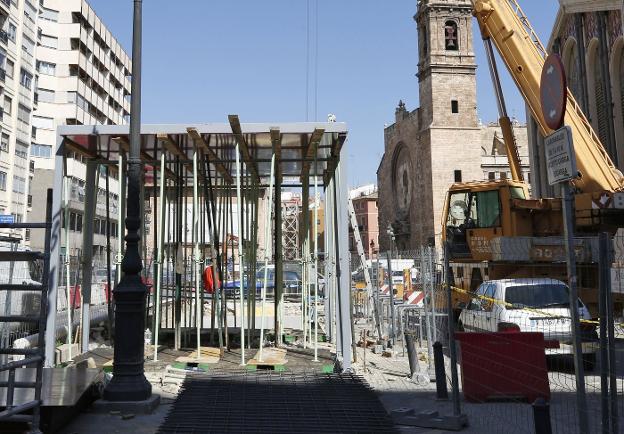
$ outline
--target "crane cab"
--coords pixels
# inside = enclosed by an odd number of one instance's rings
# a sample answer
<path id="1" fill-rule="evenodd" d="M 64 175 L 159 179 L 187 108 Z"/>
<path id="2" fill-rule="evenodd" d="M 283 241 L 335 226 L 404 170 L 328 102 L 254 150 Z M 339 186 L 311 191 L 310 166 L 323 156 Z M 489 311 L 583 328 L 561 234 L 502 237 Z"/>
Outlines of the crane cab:
<path id="1" fill-rule="evenodd" d="M 443 240 L 449 244 L 451 258 L 471 261 L 484 261 L 492 259 L 492 242 L 496 237 L 530 236 L 534 234 L 532 214 L 544 208 L 540 201 L 528 200 L 529 194 L 528 186 L 524 183 L 508 180 L 489 181 L 453 184 L 450 188 L 447 195 L 443 218 Z"/>

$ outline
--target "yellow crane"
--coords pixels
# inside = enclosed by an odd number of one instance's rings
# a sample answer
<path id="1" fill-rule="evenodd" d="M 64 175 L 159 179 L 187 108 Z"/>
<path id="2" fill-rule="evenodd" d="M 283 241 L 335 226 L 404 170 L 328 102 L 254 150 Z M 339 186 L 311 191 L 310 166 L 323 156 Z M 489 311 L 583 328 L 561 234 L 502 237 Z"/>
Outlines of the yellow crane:
<path id="1" fill-rule="evenodd" d="M 563 246 L 552 237 L 560 237 L 563 232 L 561 199 L 529 199 L 529 187 L 523 180 L 518 150 L 505 106 L 492 46 L 495 46 L 544 136 L 553 133 L 543 118 L 540 97 L 540 80 L 547 53 L 516 0 L 473 0 L 473 13 L 477 20 L 485 46 L 497 98 L 500 119 L 512 176 L 510 180 L 456 183 L 448 191 L 442 222 L 442 240 L 448 242 L 455 282 L 461 288 L 473 290 L 486 278 L 493 279 L 516 277 L 549 277 L 565 279 L 565 265 L 561 260 Z M 589 235 L 602 231 L 614 233 L 624 220 L 624 176 L 615 166 L 572 94 L 568 92 L 565 124 L 571 128 L 579 175 L 572 182 L 575 194 L 575 222 L 577 233 Z M 597 271 L 591 267 L 592 259 L 581 255 L 579 260 L 588 262 L 579 290 L 580 296 L 592 306 L 597 300 Z M 544 266 L 544 262 L 552 262 L 551 266 Z"/>

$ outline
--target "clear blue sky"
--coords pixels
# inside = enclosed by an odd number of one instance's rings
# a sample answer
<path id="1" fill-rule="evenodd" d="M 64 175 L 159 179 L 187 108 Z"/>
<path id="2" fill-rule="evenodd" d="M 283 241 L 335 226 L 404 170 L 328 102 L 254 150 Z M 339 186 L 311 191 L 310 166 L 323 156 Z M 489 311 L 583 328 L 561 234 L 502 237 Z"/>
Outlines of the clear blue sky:
<path id="1" fill-rule="evenodd" d="M 227 122 L 227 114 L 239 114 L 242 122 L 281 122 L 306 120 L 306 45 L 307 0 L 186 0 L 182 1 L 144 0 L 143 102 L 143 123 Z M 410 111 L 418 106 L 417 59 L 417 36 L 415 22 L 416 0 L 318 0 L 318 120 L 324 120 L 329 112 L 349 126 L 349 182 L 353 186 L 376 181 L 376 172 L 383 150 L 383 124 L 393 122 L 395 106 L 402 98 Z M 130 54 L 132 31 L 132 0 L 89 0 L 93 8 Z M 478 65 L 478 104 L 479 116 L 484 122 L 497 119 L 495 101 L 480 38 L 476 34 L 475 43 Z M 558 7 L 557 0 L 519 0 L 544 43 L 548 40 Z M 503 69 L 505 91 L 510 115 L 525 119 L 524 103 Z M 309 96 L 310 120 L 314 120 L 314 95 Z M 310 0 L 313 18 L 315 0 Z"/>

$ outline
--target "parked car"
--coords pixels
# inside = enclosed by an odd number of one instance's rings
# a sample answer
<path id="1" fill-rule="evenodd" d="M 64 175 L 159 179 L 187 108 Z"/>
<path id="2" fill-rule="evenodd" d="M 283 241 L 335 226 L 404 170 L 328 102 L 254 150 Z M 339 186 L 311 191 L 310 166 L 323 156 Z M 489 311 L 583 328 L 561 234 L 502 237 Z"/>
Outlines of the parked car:
<path id="1" fill-rule="evenodd" d="M 460 304 L 462 310 L 459 317 L 458 326 L 459 330 L 469 332 L 543 332 L 546 345 L 546 355 L 573 355 L 571 323 L 571 316 L 569 306 L 569 290 L 566 284 L 558 280 L 543 278 L 534 279 L 516 279 L 494 280 L 481 283 L 475 294 L 489 299 L 473 298 L 467 306 Z M 591 370 L 595 364 L 598 347 L 598 338 L 595 324 L 581 323 L 583 359 L 586 369 Z M 581 319 L 592 319 L 588 310 L 579 298 L 578 303 L 579 315 Z M 494 302 L 487 299 L 499 300 L 502 302 Z"/>
<path id="2" fill-rule="evenodd" d="M 301 278 L 297 272 L 288 270 L 283 270 L 283 286 L 286 293 L 301 292 Z M 270 295 L 274 294 L 275 286 L 275 266 L 269 265 L 267 272 L 267 294 Z M 238 278 L 237 280 L 224 282 L 224 288 L 227 296 L 240 294 L 240 281 Z M 255 290 L 257 295 L 260 295 L 264 284 L 264 267 L 260 267 L 256 273 L 256 286 Z M 249 291 L 249 289 L 246 280 L 244 286 L 246 295 Z"/>

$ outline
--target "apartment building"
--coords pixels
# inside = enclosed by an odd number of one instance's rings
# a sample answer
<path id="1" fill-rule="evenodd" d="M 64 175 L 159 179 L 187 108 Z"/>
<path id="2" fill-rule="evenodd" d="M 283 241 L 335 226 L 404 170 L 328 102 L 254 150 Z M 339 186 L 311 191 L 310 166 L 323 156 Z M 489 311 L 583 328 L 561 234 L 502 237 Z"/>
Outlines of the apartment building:
<path id="1" fill-rule="evenodd" d="M 363 248 L 368 259 L 372 258 L 373 252 L 378 249 L 379 243 L 378 208 L 378 193 L 376 185 L 371 184 L 354 189 L 349 192 L 350 199 L 352 200 Z M 350 252 L 354 254 L 358 253 L 353 230 L 350 223 L 349 228 L 349 244 Z"/>
<path id="2" fill-rule="evenodd" d="M 52 186 L 54 175 L 54 156 L 57 142 L 56 129 L 59 125 L 71 125 L 124 124 L 129 122 L 131 86 L 131 59 L 85 0 L 41 0 L 39 6 L 39 18 L 40 40 L 37 48 L 36 71 L 38 77 L 37 106 L 33 116 L 33 136 L 30 148 L 30 156 L 33 162 L 33 172 L 38 182 L 32 188 L 32 199 L 40 204 L 45 202 L 46 189 Z M 70 228 L 69 254 L 75 257 L 81 255 L 83 219 L 84 215 L 86 166 L 79 155 L 71 155 L 67 160 L 67 175 L 69 179 L 69 218 L 64 224 Z M 103 260 L 106 250 L 106 170 L 102 165 L 99 169 L 93 254 L 95 262 Z M 115 248 L 117 235 L 119 187 L 116 172 L 111 171 L 108 184 L 109 205 L 108 214 L 111 224 L 112 247 Z M 44 219 L 44 207 L 36 207 L 27 217 L 33 222 Z M 42 248 L 43 238 L 33 232 L 31 242 L 32 248 Z"/>
<path id="3" fill-rule="evenodd" d="M 36 86 L 35 58 L 38 39 L 38 5 L 32 0 L 0 0 L 0 148 L 0 218 L 4 221 L 24 222 L 30 205 L 29 190 L 33 167 L 29 164 L 29 149 L 33 133 L 31 126 L 32 113 L 36 106 L 35 90 Z M 0 230 L 0 243 L 4 246 L 9 242 L 24 243 L 29 234 L 23 230 Z"/>

